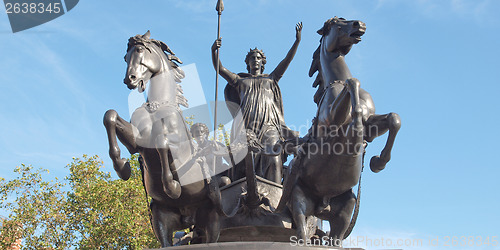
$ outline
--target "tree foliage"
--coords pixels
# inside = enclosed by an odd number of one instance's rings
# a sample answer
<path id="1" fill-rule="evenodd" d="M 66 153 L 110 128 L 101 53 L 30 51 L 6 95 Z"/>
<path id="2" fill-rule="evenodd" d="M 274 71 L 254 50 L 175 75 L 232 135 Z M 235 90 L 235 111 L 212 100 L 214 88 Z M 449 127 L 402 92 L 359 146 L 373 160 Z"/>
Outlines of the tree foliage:
<path id="1" fill-rule="evenodd" d="M 84 155 L 82 159 L 74 158 L 72 163 L 68 165 L 70 174 L 62 182 L 56 178 L 50 181 L 43 180 L 48 171 L 23 165 L 13 170 L 19 175 L 16 179 L 8 181 L 0 178 L 0 208 L 7 211 L 10 215 L 4 220 L 0 235 L 0 249 L 7 249 L 15 240 L 21 238 L 23 248 L 32 249 L 66 249 L 70 248 L 89 249 L 138 249 L 160 247 L 152 231 L 149 216 L 148 201 L 143 188 L 141 172 L 136 156 L 132 156 L 131 162 L 132 172 L 131 178 L 127 181 L 112 179 L 111 174 L 101 170 L 103 164 L 97 156 L 89 157 Z"/>

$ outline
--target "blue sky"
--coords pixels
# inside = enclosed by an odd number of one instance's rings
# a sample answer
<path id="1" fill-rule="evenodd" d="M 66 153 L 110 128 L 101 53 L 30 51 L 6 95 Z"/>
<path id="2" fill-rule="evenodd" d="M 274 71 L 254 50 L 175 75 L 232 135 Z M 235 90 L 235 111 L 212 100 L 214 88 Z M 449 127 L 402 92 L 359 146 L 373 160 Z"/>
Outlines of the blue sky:
<path id="1" fill-rule="evenodd" d="M 303 22 L 302 40 L 296 55 L 280 83 L 283 96 L 286 124 L 297 127 L 308 125 L 316 110 L 312 98 L 315 91 L 311 86 L 314 79 L 307 76 L 313 52 L 318 46 L 320 37 L 315 32 L 333 15 L 366 22 L 367 30 L 362 42 L 354 46 L 346 59 L 352 73 L 373 97 L 378 113 L 398 112 L 403 120 L 390 163 L 384 171 L 374 174 L 367 169 L 363 176 L 361 210 L 353 236 L 399 239 L 424 239 L 423 246 L 415 249 L 441 249 L 446 236 L 500 237 L 500 202 L 498 198 L 500 172 L 497 158 L 499 111 L 498 99 L 500 72 L 498 41 L 500 37 L 500 2 L 493 0 L 414 0 L 315 1 L 277 0 L 240 1 L 226 0 L 222 20 L 222 38 L 221 59 L 225 67 L 234 72 L 245 72 L 244 57 L 249 48 L 257 46 L 266 53 L 268 74 L 283 59 L 294 40 L 294 26 L 299 20 Z M 0 76 L 3 86 L 0 96 L 0 160 L 1 176 L 7 179 L 15 177 L 12 170 L 22 163 L 49 169 L 52 175 L 62 177 L 69 173 L 64 166 L 83 154 L 102 156 L 108 171 L 113 171 L 107 152 L 108 146 L 102 119 L 105 111 L 112 108 L 125 118 L 129 118 L 128 99 L 130 92 L 123 83 L 126 65 L 123 59 L 128 37 L 151 30 L 152 38 L 165 41 L 185 65 L 195 66 L 207 100 L 213 100 L 215 73 L 211 64 L 210 48 L 216 36 L 217 18 L 214 0 L 163 1 L 99 1 L 82 1 L 70 12 L 48 23 L 16 34 L 12 34 L 5 11 L 0 13 Z M 379 153 L 385 141 L 383 136 L 369 146 L 367 158 Z M 428 246 L 428 239 L 440 239 L 440 247 Z M 183 86 L 186 91 L 200 88 L 195 85 Z M 369 249 L 382 247 L 358 245 Z M 473 249 L 496 249 L 490 246 Z M 221 97 L 224 84 L 219 87 Z"/>

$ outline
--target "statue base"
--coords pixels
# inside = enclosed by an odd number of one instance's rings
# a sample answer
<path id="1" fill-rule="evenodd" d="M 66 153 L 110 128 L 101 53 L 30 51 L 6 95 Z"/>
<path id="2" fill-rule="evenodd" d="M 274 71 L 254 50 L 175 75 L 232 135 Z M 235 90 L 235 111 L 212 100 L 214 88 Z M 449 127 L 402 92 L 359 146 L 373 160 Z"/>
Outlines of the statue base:
<path id="1" fill-rule="evenodd" d="M 223 243 L 218 243 L 198 244 L 181 246 L 161 248 L 167 250 L 198 250 L 196 249 L 205 250 L 232 250 L 236 249 L 241 250 L 264 250 L 268 249 L 279 250 L 295 250 L 293 249 L 302 250 L 316 250 L 335 249 L 358 250 L 364 250 L 361 248 L 343 248 L 339 247 L 317 246 L 301 246 L 294 244 L 292 244 L 293 242 L 286 243 L 282 242 L 227 242 Z"/>

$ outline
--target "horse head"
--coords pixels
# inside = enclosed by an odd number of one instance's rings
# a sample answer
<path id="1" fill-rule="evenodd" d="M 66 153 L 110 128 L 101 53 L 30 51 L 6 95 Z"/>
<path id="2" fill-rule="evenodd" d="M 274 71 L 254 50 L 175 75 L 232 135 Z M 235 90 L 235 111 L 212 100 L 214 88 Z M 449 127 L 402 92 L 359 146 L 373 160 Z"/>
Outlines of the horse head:
<path id="1" fill-rule="evenodd" d="M 339 52 L 345 55 L 349 52 L 353 44 L 358 44 L 361 40 L 361 36 L 365 33 L 366 29 L 366 25 L 362 22 L 357 20 L 347 20 L 343 18 L 334 17 L 330 19 L 325 22 L 323 27 L 319 31 L 318 29 L 318 34 L 322 35 L 323 42 L 326 46 L 326 50 L 329 52 Z"/>
<path id="2" fill-rule="evenodd" d="M 309 72 L 309 76 L 312 77 L 316 71 L 320 71 L 313 84 L 313 87 L 319 87 L 314 97 L 314 101 L 318 104 L 325 90 L 330 85 L 327 83 L 332 83 L 337 80 L 344 81 L 352 77 L 348 68 L 343 58 L 349 52 L 353 45 L 359 43 L 366 30 L 366 26 L 363 22 L 356 20 L 347 20 L 343 18 L 334 17 L 326 21 L 321 29 L 317 31 L 321 36 L 320 44 L 313 55 L 313 60 Z M 338 59 L 342 57 L 339 61 Z"/>
<path id="3" fill-rule="evenodd" d="M 138 88 L 139 92 L 143 92 L 146 88 L 146 84 L 151 78 L 160 73 L 171 68 L 178 68 L 178 65 L 174 62 L 172 60 L 182 63 L 175 55 L 165 43 L 150 38 L 150 32 L 148 31 L 143 35 L 137 35 L 129 39 L 127 49 L 127 53 L 124 58 L 127 63 L 127 70 L 124 82 L 129 89 L 133 89 Z"/>

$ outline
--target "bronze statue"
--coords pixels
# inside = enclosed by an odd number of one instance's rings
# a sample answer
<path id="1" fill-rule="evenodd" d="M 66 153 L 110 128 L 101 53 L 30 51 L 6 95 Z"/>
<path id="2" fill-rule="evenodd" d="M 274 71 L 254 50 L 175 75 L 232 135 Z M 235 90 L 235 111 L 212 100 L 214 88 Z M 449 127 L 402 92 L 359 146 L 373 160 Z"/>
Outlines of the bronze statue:
<path id="1" fill-rule="evenodd" d="M 229 184 L 232 182 L 228 176 L 228 170 L 230 167 L 227 163 L 231 164 L 232 162 L 229 155 L 229 150 L 227 150 L 228 147 L 220 142 L 209 140 L 209 130 L 205 123 L 195 123 L 190 127 L 191 134 L 193 138 L 196 142 L 196 153 L 199 157 L 203 157 L 203 158 L 210 169 L 211 176 L 215 176 L 218 180 L 220 186 L 224 186 Z M 227 162 L 225 163 L 223 162 L 223 158 Z"/>
<path id="2" fill-rule="evenodd" d="M 163 247 L 172 246 L 172 232 L 190 227 L 195 231 L 191 243 L 204 241 L 209 242 L 237 240 L 260 240 L 269 236 L 272 241 L 288 241 L 293 233 L 303 240 L 322 235 L 316 224 L 318 218 L 330 221 L 330 236 L 336 245 L 340 245 L 353 229 L 359 209 L 359 191 L 366 144 L 389 131 L 386 143 L 380 155 L 371 158 L 370 167 L 373 172 L 382 171 L 389 160 L 392 148 L 402 122 L 396 112 L 382 115 L 375 114 L 375 106 L 370 94 L 360 87 L 360 82 L 352 76 L 344 59 L 354 44 L 359 43 L 367 28 L 363 22 L 335 17 L 327 20 L 318 32 L 322 37 L 318 48 L 314 53 L 309 75 L 319 72 L 312 86 L 318 88 L 314 98 L 318 108 L 311 129 L 303 139 L 285 125 L 282 99 L 278 83 L 294 57 L 301 39 L 302 23 L 296 24 L 296 39 L 286 56 L 270 74 L 263 74 L 266 57 L 260 49 L 250 50 L 245 59 L 248 72 L 236 74 L 223 67 L 218 58 L 221 39 L 217 39 L 212 46 L 212 59 L 215 69 L 228 83 L 225 89 L 226 102 L 233 116 L 243 119 L 233 121 L 231 145 L 227 146 L 208 139 L 208 126 L 196 122 L 189 130 L 179 106 L 188 106 L 179 84 L 185 75 L 177 63 L 182 63 L 165 43 L 150 38 L 150 32 L 129 38 L 126 57 L 127 70 L 124 82 L 128 88 L 144 92 L 149 81 L 148 100 L 133 113 L 129 123 L 112 110 L 107 111 L 104 118 L 113 166 L 120 178 L 127 180 L 131 173 L 129 162 L 120 156 L 119 139 L 132 155 L 138 152 L 146 193 L 153 198 L 150 206 L 153 230 Z M 281 186 L 283 161 L 287 154 L 295 154 L 285 175 L 285 186 Z M 225 164 L 223 160 L 234 168 L 218 173 Z M 220 0 L 217 5 L 219 16 L 223 8 Z M 351 189 L 358 184 L 358 196 Z M 243 162 L 235 162 L 236 154 Z"/>
<path id="3" fill-rule="evenodd" d="M 357 199 L 352 190 L 360 179 L 366 142 L 370 142 L 375 138 L 388 131 L 389 135 L 385 146 L 380 156 L 373 157 L 370 163 L 370 167 L 374 173 L 382 170 L 390 159 L 390 153 L 401 122 L 398 114 L 375 115 L 375 107 L 370 95 L 360 87 L 359 81 L 352 77 L 343 57 L 350 51 L 353 45 L 361 41 L 361 36 L 365 33 L 366 27 L 362 21 L 348 21 L 342 18 L 335 17 L 326 21 L 323 27 L 318 32 L 322 37 L 318 49 L 314 52 L 312 65 L 309 73 L 311 77 L 316 71 L 320 71 L 313 86 L 319 88 L 314 99 L 318 106 L 317 115 L 309 134 L 303 139 L 304 144 L 300 146 L 295 158 L 291 163 L 291 171 L 284 185 L 283 195 L 277 210 L 282 210 L 287 204 L 292 212 L 297 230 L 297 236 L 306 240 L 306 228 L 305 217 L 312 215 L 324 220 L 328 220 L 330 224 L 330 235 L 338 245 L 348 236 L 355 222 L 356 211 L 352 221 L 350 217 L 356 203 L 357 210 L 359 206 L 359 194 Z"/>
<path id="4" fill-rule="evenodd" d="M 163 247 L 172 246 L 172 234 L 175 230 L 179 230 L 187 228 L 194 224 L 196 228 L 204 231 L 206 242 L 216 242 L 219 236 L 219 215 L 227 215 L 222 208 L 219 186 L 216 179 L 211 177 L 204 158 L 197 155 L 188 128 L 184 121 L 179 105 L 187 106 L 187 101 L 182 95 L 182 90 L 179 83 L 184 76 L 184 72 L 175 62 L 182 63 L 174 54 L 166 44 L 158 40 L 150 39 L 149 30 L 146 34 L 134 36 L 129 39 L 125 60 L 127 64 L 127 70 L 124 82 L 130 90 L 137 88 L 142 93 L 146 88 L 146 82 L 150 82 L 147 101 L 132 114 L 130 123 L 121 118 L 114 109 L 107 111 L 104 117 L 104 124 L 107 130 L 111 157 L 115 169 L 119 177 L 126 181 L 130 176 L 130 166 L 126 159 L 120 157 L 120 150 L 117 143 L 117 137 L 126 147 L 131 154 L 139 153 L 142 159 L 140 162 L 143 169 L 144 186 L 147 194 L 153 198 L 150 206 L 152 217 L 152 223 L 155 234 Z"/>
<path id="5" fill-rule="evenodd" d="M 266 58 L 263 52 L 256 48 L 249 51 L 245 59 L 248 73 L 242 73 L 236 74 L 223 67 L 221 63 L 217 61 L 217 50 L 221 45 L 221 38 L 217 39 L 212 46 L 212 57 L 214 68 L 219 69 L 219 73 L 228 83 L 225 90 L 226 102 L 233 102 L 239 105 L 243 118 L 243 124 L 238 124 L 235 126 L 243 125 L 245 129 L 250 129 L 255 133 L 268 154 L 262 155 L 260 159 L 259 169 L 257 169 L 257 174 L 277 183 L 281 183 L 282 175 L 282 154 L 272 154 L 275 150 L 275 145 L 283 138 L 288 139 L 296 137 L 296 133 L 292 131 L 285 125 L 283 112 L 281 92 L 278 83 L 294 56 L 301 39 L 302 22 L 296 25 L 296 39 L 290 50 L 286 56 L 270 74 L 263 74 Z"/>

